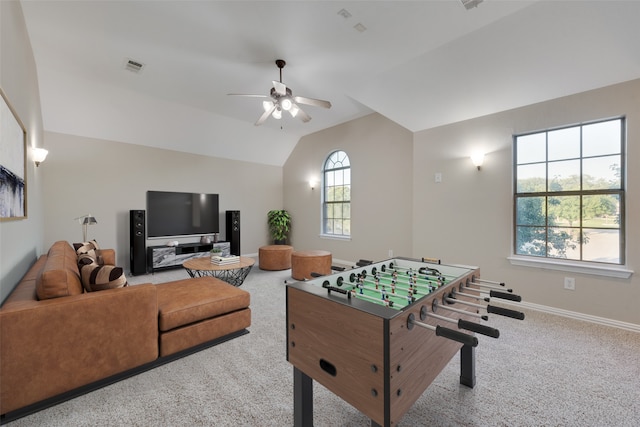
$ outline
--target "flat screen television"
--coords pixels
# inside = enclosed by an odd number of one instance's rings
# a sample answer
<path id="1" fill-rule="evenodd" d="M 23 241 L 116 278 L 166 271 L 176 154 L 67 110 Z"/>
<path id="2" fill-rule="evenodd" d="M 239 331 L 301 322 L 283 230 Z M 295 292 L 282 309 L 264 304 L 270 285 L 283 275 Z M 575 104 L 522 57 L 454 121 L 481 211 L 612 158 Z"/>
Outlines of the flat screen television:
<path id="1" fill-rule="evenodd" d="M 211 194 L 176 192 L 147 191 L 147 237 L 151 238 L 175 236 L 208 235 L 219 232 L 219 199 L 218 194 Z"/>

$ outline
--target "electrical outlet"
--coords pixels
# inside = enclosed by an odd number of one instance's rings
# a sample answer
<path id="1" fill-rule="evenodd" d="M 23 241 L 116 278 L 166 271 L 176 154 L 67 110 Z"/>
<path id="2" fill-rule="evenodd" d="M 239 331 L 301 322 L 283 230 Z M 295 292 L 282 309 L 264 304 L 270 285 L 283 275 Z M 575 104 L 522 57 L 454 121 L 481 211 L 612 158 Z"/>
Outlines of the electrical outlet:
<path id="1" fill-rule="evenodd" d="M 438 172 L 436 174 L 435 172 L 434 179 L 435 183 L 441 183 L 442 181 L 442 173 Z"/>
<path id="2" fill-rule="evenodd" d="M 569 277 L 565 277 L 564 280 L 564 289 L 571 290 L 575 290 L 575 278 Z"/>
<path id="3" fill-rule="evenodd" d="M 393 256 L 393 251 L 394 250 L 390 249 L 388 251 L 388 255 L 391 259 Z"/>

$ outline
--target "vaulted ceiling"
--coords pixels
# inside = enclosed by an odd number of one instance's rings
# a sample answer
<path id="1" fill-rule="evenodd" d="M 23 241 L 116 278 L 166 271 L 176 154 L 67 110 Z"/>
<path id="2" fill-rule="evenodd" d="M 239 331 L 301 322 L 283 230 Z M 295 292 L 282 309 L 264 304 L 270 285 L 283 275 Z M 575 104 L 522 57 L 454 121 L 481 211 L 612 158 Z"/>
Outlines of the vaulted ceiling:
<path id="1" fill-rule="evenodd" d="M 55 1 L 20 0 L 36 62 L 45 130 L 273 165 L 283 165 L 300 137 L 375 112 L 414 132 L 421 130 L 535 103 L 640 77 L 640 24 L 640 1 L 513 1 L 487 0 L 468 10 L 459 0 L 421 1 L 168 1 L 105 0 Z M 280 80 L 275 59 L 286 59 L 282 80 L 297 95 L 332 101 L 332 109 L 302 106 L 313 119 L 306 124 L 284 113 L 281 120 L 270 118 L 261 126 L 253 125 L 263 112 L 261 98 L 231 97 L 228 93 L 269 94 L 273 80 Z M 125 68 L 128 59 L 145 65 L 138 74 Z"/>

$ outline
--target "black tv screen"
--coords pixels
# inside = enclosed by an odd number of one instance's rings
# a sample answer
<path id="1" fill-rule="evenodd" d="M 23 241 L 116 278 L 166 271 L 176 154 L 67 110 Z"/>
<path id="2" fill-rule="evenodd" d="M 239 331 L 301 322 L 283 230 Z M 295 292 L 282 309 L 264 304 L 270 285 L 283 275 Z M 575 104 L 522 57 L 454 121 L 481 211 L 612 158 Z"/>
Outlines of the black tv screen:
<path id="1" fill-rule="evenodd" d="M 219 217 L 218 194 L 185 193 L 180 192 L 147 191 L 147 234 L 148 238 L 159 237 L 197 235 L 204 235 L 219 233 Z"/>

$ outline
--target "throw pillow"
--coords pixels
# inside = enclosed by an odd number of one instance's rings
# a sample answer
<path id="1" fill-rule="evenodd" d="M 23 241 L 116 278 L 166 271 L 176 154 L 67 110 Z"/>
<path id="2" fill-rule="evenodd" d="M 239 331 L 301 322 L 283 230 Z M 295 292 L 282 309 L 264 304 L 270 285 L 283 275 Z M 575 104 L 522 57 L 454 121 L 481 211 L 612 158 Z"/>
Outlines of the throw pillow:
<path id="1" fill-rule="evenodd" d="M 121 267 L 106 265 L 99 265 L 95 263 L 81 266 L 81 277 L 82 283 L 86 291 L 90 292 L 116 288 L 125 287 L 128 285 L 124 271 Z"/>
<path id="2" fill-rule="evenodd" d="M 81 260 L 82 255 L 87 255 L 94 260 L 93 261 L 99 265 L 103 265 L 104 261 L 99 247 L 95 240 L 90 240 L 92 241 L 81 243 L 74 243 L 73 246 L 78 256 L 78 265 L 80 266 L 90 264 L 90 262 L 86 262 L 86 260 Z"/>

